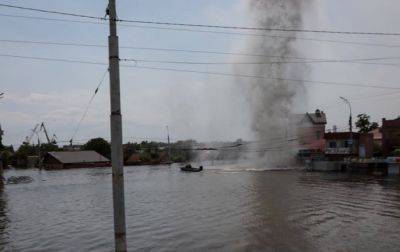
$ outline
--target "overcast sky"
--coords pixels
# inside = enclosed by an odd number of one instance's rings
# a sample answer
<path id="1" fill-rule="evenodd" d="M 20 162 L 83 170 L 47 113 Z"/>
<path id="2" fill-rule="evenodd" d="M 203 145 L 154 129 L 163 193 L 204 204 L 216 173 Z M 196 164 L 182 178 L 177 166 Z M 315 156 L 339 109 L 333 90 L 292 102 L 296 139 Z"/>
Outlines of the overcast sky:
<path id="1" fill-rule="evenodd" d="M 166 140 L 165 126 L 169 124 L 172 140 L 193 138 L 201 141 L 246 139 L 250 137 L 249 116 L 243 106 L 245 99 L 241 94 L 231 89 L 234 78 L 200 74 L 127 68 L 121 68 L 121 80 L 124 132 L 124 141 L 140 141 L 144 139 Z M 36 123 L 45 122 L 51 134 L 55 133 L 60 140 L 69 140 L 92 94 L 107 66 L 27 60 L 0 56 L 0 92 L 6 92 L 5 98 L 0 101 L 0 123 L 5 131 L 4 144 L 19 145 L 29 133 Z M 252 16 L 246 0 L 167 0 L 118 0 L 118 16 L 123 19 L 136 19 L 208 24 L 250 25 Z M 353 31 L 398 32 L 400 2 L 396 0 L 348 0 L 322 1 L 315 0 L 304 14 L 304 28 Z M 399 95 L 392 90 L 318 85 L 307 85 L 307 95 L 304 102 L 309 112 L 319 108 L 326 112 L 329 126 L 336 125 L 340 128 L 346 128 L 348 109 L 337 97 L 344 96 L 352 100 L 354 114 L 367 113 L 376 121 L 380 122 L 382 117 L 393 118 L 399 116 Z M 0 7 L 0 40 L 21 40 L 84 43 L 107 45 L 108 25 L 37 20 L 3 16 L 8 15 L 19 15 L 58 18 L 69 18 Z M 243 46 L 250 36 L 152 29 L 136 27 L 119 26 L 120 46 L 127 46 L 234 52 L 244 52 Z M 400 36 L 374 36 L 299 34 L 298 37 L 389 45 L 389 46 L 363 45 L 322 41 L 298 40 L 295 45 L 303 57 L 310 58 L 338 59 L 400 57 Z M 399 66 L 340 63 L 309 64 L 309 80 L 357 83 L 361 84 L 399 87 Z M 0 54 L 71 59 L 101 62 L 107 62 L 107 48 L 39 45 L 0 42 Z M 109 101 L 108 78 L 94 101 L 75 139 L 83 141 L 98 136 L 109 139 Z M 0 2 L 37 8 L 43 8 L 99 16 L 103 16 L 107 0 L 69 1 L 51 0 L 0 1 Z M 229 55 L 220 55 L 121 49 L 121 58 L 180 61 L 231 61 L 236 59 Z M 138 62 L 137 66 L 165 67 L 206 71 L 233 73 L 231 66 L 188 66 Z M 400 64 L 399 60 L 386 60 L 378 62 Z M 389 94 L 384 96 L 369 97 L 382 94 Z"/>

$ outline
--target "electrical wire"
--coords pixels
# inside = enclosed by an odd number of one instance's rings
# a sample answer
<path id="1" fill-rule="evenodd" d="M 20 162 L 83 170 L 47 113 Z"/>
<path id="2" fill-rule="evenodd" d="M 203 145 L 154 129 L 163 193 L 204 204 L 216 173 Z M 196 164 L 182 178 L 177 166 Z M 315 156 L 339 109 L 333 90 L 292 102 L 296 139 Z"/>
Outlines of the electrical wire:
<path id="1" fill-rule="evenodd" d="M 314 33 L 341 34 L 344 35 L 363 35 L 386 36 L 400 36 L 400 33 L 392 32 L 370 32 L 348 31 L 324 30 L 310 29 L 288 28 L 279 28 L 257 27 L 234 26 L 222 25 L 214 25 L 200 24 L 188 23 L 168 22 L 141 20 L 116 19 L 115 21 L 129 23 L 150 24 L 170 26 L 198 27 L 203 28 L 229 29 L 240 30 L 272 31 L 283 32 L 291 32 Z M 58 11 L 21 6 L 6 4 L 0 4 L 0 7 L 4 7 L 8 8 L 19 9 L 37 12 L 62 15 L 76 17 L 99 20 L 108 20 L 108 18 L 96 16 L 74 13 Z"/>
<path id="2" fill-rule="evenodd" d="M 121 59 L 121 61 L 128 61 L 135 62 L 171 64 L 203 65 L 256 65 L 279 64 L 300 64 L 323 63 L 344 63 L 363 64 L 372 65 L 395 66 L 400 66 L 399 64 L 391 63 L 383 63 L 365 62 L 368 61 L 372 61 L 391 60 L 400 59 L 400 57 L 389 57 L 367 58 L 341 59 L 330 59 L 312 58 L 308 58 L 284 56 L 276 56 L 256 54 L 234 53 L 205 51 L 187 50 L 174 49 L 152 48 L 152 50 L 169 50 L 175 51 L 177 50 L 187 52 L 194 52 L 211 53 L 228 54 L 239 55 L 258 56 L 268 58 L 295 59 L 299 59 L 303 61 L 286 61 L 264 62 L 207 62 L 185 61 L 174 61 L 156 60 L 134 59 Z M 98 48 L 107 48 L 106 45 L 82 43 L 58 42 L 39 41 L 19 40 L 0 39 L 0 42 L 7 43 L 37 44 L 42 45 L 67 46 L 93 47 Z M 121 46 L 120 48 L 129 49 L 142 49 L 144 48 L 138 47 Z"/>
<path id="3" fill-rule="evenodd" d="M 0 54 L 0 57 L 18 58 L 21 59 L 28 59 L 44 61 L 62 62 L 65 63 L 76 63 L 94 65 L 107 65 L 107 63 L 95 62 L 91 61 L 77 60 L 66 59 L 58 58 L 40 57 L 24 56 L 8 54 Z"/>
<path id="4" fill-rule="evenodd" d="M 162 51 L 185 52 L 192 53 L 215 54 L 228 55 L 251 56 L 261 57 L 268 58 L 293 59 L 302 60 L 310 60 L 317 61 L 342 62 L 370 61 L 387 60 L 396 59 L 400 59 L 400 57 L 388 57 L 372 58 L 362 59 L 364 58 L 356 59 L 331 59 L 313 58 L 309 58 L 289 56 L 278 56 L 261 54 L 241 53 L 227 52 L 215 51 L 193 50 L 166 48 L 139 47 L 131 46 L 121 46 L 118 48 L 125 49 L 143 50 Z M 35 44 L 43 45 L 66 46 L 89 47 L 104 48 L 108 48 L 108 46 L 99 44 L 80 43 L 66 42 L 42 41 L 22 40 L 0 39 L 0 42 L 9 43 Z M 125 59 L 128 61 L 139 61 L 134 59 Z M 231 62 L 226 64 L 232 64 Z"/>
<path id="5" fill-rule="evenodd" d="M 232 35 L 249 36 L 263 38 L 268 37 L 272 38 L 289 39 L 308 41 L 323 42 L 350 45 L 357 45 L 374 47 L 395 48 L 399 48 L 400 45 L 387 44 L 377 43 L 364 42 L 348 41 L 328 39 L 307 38 L 303 37 L 293 36 L 271 35 L 267 34 L 243 33 L 233 32 L 229 32 L 215 31 L 200 29 L 202 30 L 197 29 L 177 28 L 166 27 L 146 26 L 134 25 L 124 24 L 120 24 L 119 27 L 127 27 L 145 29 L 166 30 L 179 31 L 201 33 L 205 33 L 227 35 Z M 31 16 L 21 15 L 0 14 L 0 16 L 7 17 L 29 19 L 47 21 L 69 22 L 74 23 L 82 23 L 102 25 L 109 25 L 105 22 L 98 22 L 86 20 L 73 20 L 69 19 L 49 18 Z"/>
<path id="6" fill-rule="evenodd" d="M 84 112 L 81 117 L 74 131 L 70 141 L 72 143 L 74 138 L 75 138 L 80 128 L 83 121 L 87 115 L 88 113 L 88 111 L 95 97 L 104 81 L 106 76 L 109 71 L 108 67 L 107 69 L 102 76 L 99 83 L 96 88 L 89 101 L 86 107 L 85 108 Z"/>
<path id="7" fill-rule="evenodd" d="M 106 18 L 102 17 L 88 15 L 73 13 L 64 12 L 60 11 L 48 10 L 43 9 L 26 7 L 0 3 L 0 7 L 3 7 L 17 9 L 32 11 L 37 12 L 52 14 L 56 14 L 68 16 L 84 18 L 100 20 L 106 20 Z"/>
<path id="8" fill-rule="evenodd" d="M 260 79 L 271 80 L 282 81 L 293 82 L 295 83 L 328 85 L 340 86 L 361 87 L 366 88 L 385 89 L 396 90 L 400 90 L 400 87 L 386 86 L 381 86 L 373 84 L 363 85 L 364 84 L 350 83 L 338 82 L 324 81 L 304 80 L 288 78 L 277 78 L 261 76 L 257 75 L 241 74 L 233 74 L 218 72 L 198 71 L 194 70 L 182 69 L 171 68 L 149 67 L 143 66 L 125 65 L 121 65 L 124 67 L 130 67 L 142 69 L 155 70 L 166 71 L 179 72 L 192 73 L 212 75 L 221 76 L 235 77 L 248 78 Z"/>
<path id="9" fill-rule="evenodd" d="M 195 65 L 261 65 L 284 64 L 301 64 L 324 63 L 344 63 L 367 64 L 379 65 L 392 66 L 400 66 L 399 64 L 389 63 L 376 63 L 364 62 L 367 61 L 374 61 L 387 60 L 400 59 L 400 57 L 389 57 L 383 58 L 375 58 L 353 59 L 335 59 L 331 60 L 325 59 L 321 59 L 304 61 L 278 61 L 256 62 L 210 62 L 188 61 L 179 61 L 157 60 L 135 59 L 119 59 L 122 61 L 140 63 L 138 62 L 149 63 L 174 64 Z"/>
<path id="10" fill-rule="evenodd" d="M 320 81 L 300 79 L 288 78 L 267 77 L 258 75 L 242 74 L 234 74 L 219 72 L 200 71 L 184 69 L 168 68 L 152 67 L 132 65 L 120 65 L 123 67 L 152 70 L 167 71 L 175 72 L 191 73 L 211 75 L 241 78 L 249 78 L 270 80 L 291 82 L 301 84 L 318 84 L 323 85 L 344 86 L 355 87 L 370 88 L 379 89 L 400 90 L 400 87 L 388 86 L 384 85 L 370 84 L 365 85 L 356 83 L 335 82 L 329 81 Z M 5 54 L 0 54 L 0 57 L 6 57 L 37 60 L 52 61 L 70 63 L 76 63 L 96 65 L 107 65 L 107 63 L 92 62 L 88 61 L 78 60 L 74 60 L 55 58 L 39 57 L 25 56 Z"/>

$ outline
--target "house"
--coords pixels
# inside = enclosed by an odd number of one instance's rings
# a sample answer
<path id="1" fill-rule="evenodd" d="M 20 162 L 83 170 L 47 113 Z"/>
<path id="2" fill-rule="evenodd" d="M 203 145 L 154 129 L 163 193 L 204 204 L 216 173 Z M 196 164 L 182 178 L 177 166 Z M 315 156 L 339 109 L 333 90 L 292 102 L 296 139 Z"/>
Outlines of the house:
<path id="1" fill-rule="evenodd" d="M 317 109 L 314 113 L 310 113 L 294 115 L 289 121 L 289 124 L 294 128 L 292 131 L 296 136 L 298 143 L 299 150 L 303 152 L 305 151 L 310 152 L 322 152 L 325 148 L 325 142 L 324 137 L 325 129 L 327 122 L 326 115 L 322 110 Z"/>
<path id="2" fill-rule="evenodd" d="M 49 152 L 44 155 L 42 163 L 42 167 L 45 169 L 58 169 L 79 168 L 102 167 L 107 167 L 111 165 L 110 160 L 101 155 L 94 151 L 63 151 L 59 152 Z"/>
<path id="3" fill-rule="evenodd" d="M 314 113 L 306 113 L 303 117 L 301 121 L 297 125 L 297 135 L 299 147 L 302 149 L 324 150 L 325 146 L 325 141 L 323 136 L 324 136 L 326 124 L 327 124 L 326 115 L 324 112 L 317 109 Z"/>
<path id="4" fill-rule="evenodd" d="M 400 149 L 400 118 L 399 118 L 392 120 L 386 120 L 384 117 L 382 120 L 381 134 L 382 132 L 382 147 L 383 155 L 386 156 L 392 155 L 390 154 L 397 149 Z"/>
<path id="5" fill-rule="evenodd" d="M 342 160 L 346 158 L 371 158 L 373 155 L 373 133 L 337 132 L 333 132 L 331 133 L 325 133 L 324 137 L 326 142 L 325 153 L 326 157 L 330 160 Z"/>

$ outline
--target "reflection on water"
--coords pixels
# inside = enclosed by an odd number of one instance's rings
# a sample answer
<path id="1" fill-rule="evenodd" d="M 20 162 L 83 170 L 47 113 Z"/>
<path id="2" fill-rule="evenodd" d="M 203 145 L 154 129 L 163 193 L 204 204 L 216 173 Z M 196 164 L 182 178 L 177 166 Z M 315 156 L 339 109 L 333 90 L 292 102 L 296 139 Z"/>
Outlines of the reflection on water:
<path id="1" fill-rule="evenodd" d="M 130 250 L 175 251 L 203 251 L 208 250 L 231 251 L 341 251 L 355 250 L 364 251 L 397 251 L 400 244 L 400 235 L 397 231 L 400 226 L 400 180 L 396 178 L 379 178 L 327 173 L 311 173 L 299 171 L 257 171 L 249 167 L 225 165 L 210 167 L 203 173 L 181 173 L 178 167 L 129 167 L 125 169 L 126 193 L 127 239 Z M 0 245 L 6 250 L 29 251 L 33 250 L 44 251 L 109 251 L 113 249 L 113 228 L 110 169 L 81 169 L 65 171 L 7 171 L 6 176 L 31 176 L 34 180 L 28 184 L 7 185 L 0 195 Z"/>

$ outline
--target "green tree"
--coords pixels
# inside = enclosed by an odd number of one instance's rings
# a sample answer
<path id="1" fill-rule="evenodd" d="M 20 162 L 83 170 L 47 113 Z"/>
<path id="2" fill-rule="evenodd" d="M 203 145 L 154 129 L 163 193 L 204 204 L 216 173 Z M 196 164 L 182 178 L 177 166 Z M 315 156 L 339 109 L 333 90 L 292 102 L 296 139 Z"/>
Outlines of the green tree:
<path id="1" fill-rule="evenodd" d="M 34 156 L 38 155 L 39 150 L 37 149 L 40 149 L 36 146 L 25 143 L 26 144 L 21 145 L 15 153 L 13 157 L 12 156 L 13 164 L 14 165 L 20 167 L 26 167 L 27 165 L 28 160 L 28 156 Z"/>
<path id="2" fill-rule="evenodd" d="M 39 148 L 41 154 L 46 154 L 44 153 L 58 151 L 61 149 L 58 146 L 58 145 L 50 143 L 51 144 L 47 143 L 45 144 L 41 144 Z"/>
<path id="3" fill-rule="evenodd" d="M 111 156 L 111 146 L 109 142 L 102 138 L 95 138 L 90 140 L 83 146 L 83 150 L 91 150 L 95 151 L 100 154 L 108 158 L 112 157 Z"/>
<path id="4" fill-rule="evenodd" d="M 379 127 L 378 123 L 374 122 L 370 122 L 370 116 L 369 116 L 365 114 L 360 114 L 358 115 L 357 116 L 357 120 L 355 124 L 357 128 L 358 128 L 360 133 L 367 133 Z"/>
<path id="5" fill-rule="evenodd" d="M 2 142 L 2 140 L 4 132 L 1 127 L 1 124 L 0 127 L 0 151 L 2 151 L 5 147 Z"/>

